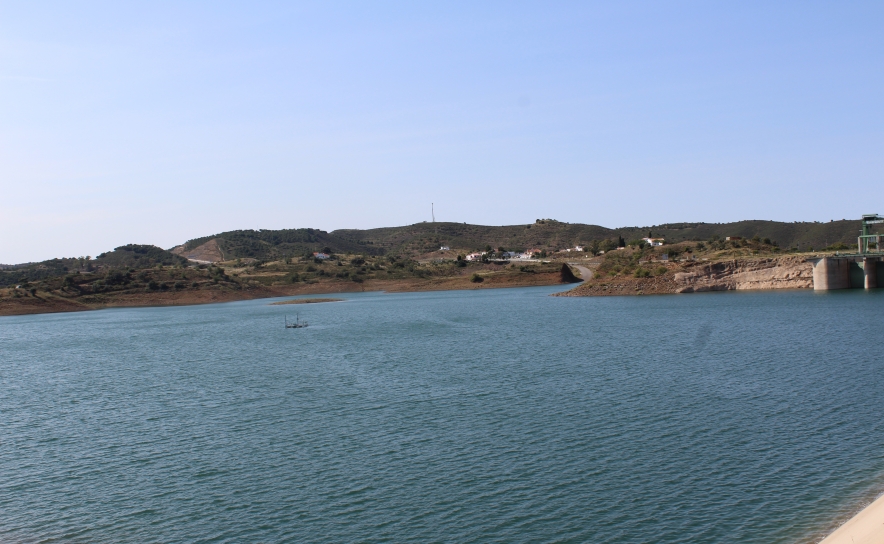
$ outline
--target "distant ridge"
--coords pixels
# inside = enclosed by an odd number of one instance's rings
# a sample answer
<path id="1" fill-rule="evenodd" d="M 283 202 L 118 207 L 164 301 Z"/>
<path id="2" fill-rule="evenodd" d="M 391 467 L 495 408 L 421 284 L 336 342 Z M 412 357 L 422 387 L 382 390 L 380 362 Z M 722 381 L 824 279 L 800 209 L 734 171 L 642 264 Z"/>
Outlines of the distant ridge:
<path id="1" fill-rule="evenodd" d="M 151 246 L 127 245 L 101 256 L 92 263 L 96 265 L 143 267 L 148 263 L 152 265 L 176 262 L 184 258 L 196 261 L 215 262 L 222 260 L 249 259 L 265 261 L 290 257 L 298 257 L 322 251 L 344 254 L 419 256 L 434 252 L 444 245 L 458 251 L 472 251 L 488 247 L 521 250 L 535 248 L 551 250 L 622 238 L 627 241 L 652 235 L 673 242 L 738 236 L 745 238 L 758 237 L 776 242 L 783 249 L 818 250 L 839 243 L 854 247 L 861 226 L 859 220 L 843 220 L 826 222 L 784 222 L 751 220 L 729 223 L 688 222 L 612 229 L 596 225 L 562 222 L 551 219 L 538 219 L 534 223 L 504 226 L 487 226 L 448 222 L 432 223 L 424 222 L 405 226 L 370 229 L 341 229 L 331 232 L 310 228 L 271 230 L 243 230 L 229 231 L 190 240 L 167 251 Z M 24 263 L 0 266 L 7 274 L 18 269 L 34 268 L 41 271 L 34 276 L 58 274 L 85 266 L 78 258 L 57 258 L 37 263 Z M 11 283 L 14 276 L 8 276 L 6 283 Z"/>
<path id="2" fill-rule="evenodd" d="M 551 219 L 540 219 L 530 224 L 502 226 L 488 226 L 446 222 L 432 223 L 425 222 L 405 226 L 370 229 L 342 229 L 329 232 L 310 228 L 275 230 L 236 230 L 194 239 L 172 249 L 173 253 L 197 260 L 212 261 L 238 259 L 271 260 L 322 251 L 376 255 L 387 254 L 413 256 L 429 253 L 444 245 L 460 251 L 503 247 L 508 250 L 543 249 L 559 249 L 622 237 L 627 240 L 651 236 L 664 238 L 670 242 L 724 238 L 730 236 L 766 238 L 776 242 L 784 249 L 796 247 L 802 250 L 819 249 L 838 243 L 852 245 L 860 228 L 860 220 L 844 220 L 827 222 L 783 222 L 752 220 L 729 223 L 688 222 L 612 229 L 596 225 L 562 222 Z"/>

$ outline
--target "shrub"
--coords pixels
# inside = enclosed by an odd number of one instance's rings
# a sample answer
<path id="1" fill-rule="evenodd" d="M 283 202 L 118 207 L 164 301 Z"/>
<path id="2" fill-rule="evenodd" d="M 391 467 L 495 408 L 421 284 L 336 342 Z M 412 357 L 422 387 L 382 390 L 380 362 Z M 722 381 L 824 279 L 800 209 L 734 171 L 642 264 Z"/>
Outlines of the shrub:
<path id="1" fill-rule="evenodd" d="M 147 289 L 150 290 L 155 290 L 159 289 L 159 285 L 155 280 L 151 279 L 148 283 L 147 285 Z"/>
<path id="2" fill-rule="evenodd" d="M 639 268 L 635 270 L 634 276 L 637 278 L 645 278 L 650 276 L 651 275 L 649 270 L 643 268 Z"/>
<path id="3" fill-rule="evenodd" d="M 655 271 L 655 275 L 662 275 L 666 273 L 667 272 L 667 268 L 663 266 L 658 266 Z"/>
<path id="4" fill-rule="evenodd" d="M 484 281 L 484 278 L 477 273 L 475 273 L 471 276 L 470 281 L 474 283 L 480 283 Z"/>
<path id="5" fill-rule="evenodd" d="M 852 247 L 847 245 L 842 242 L 838 242 L 836 243 L 831 245 L 823 249 L 826 250 L 843 250 L 852 249 L 850 248 Z"/>
<path id="6" fill-rule="evenodd" d="M 199 286 L 198 282 L 194 281 L 191 285 L 192 288 L 198 288 Z"/>
<path id="7" fill-rule="evenodd" d="M 129 278 L 127 274 L 122 271 L 118 270 L 111 270 L 106 273 L 105 282 L 110 285 L 115 285 L 122 284 L 126 283 Z"/>

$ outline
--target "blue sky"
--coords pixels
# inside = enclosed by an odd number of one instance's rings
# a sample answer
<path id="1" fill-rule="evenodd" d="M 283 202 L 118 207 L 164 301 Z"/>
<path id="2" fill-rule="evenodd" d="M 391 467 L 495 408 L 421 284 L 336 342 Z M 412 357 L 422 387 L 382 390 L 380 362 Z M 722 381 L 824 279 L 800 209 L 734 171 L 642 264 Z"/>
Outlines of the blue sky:
<path id="1" fill-rule="evenodd" d="M 743 219 L 830 220 L 878 212 L 884 167 L 884 4 L 877 2 L 492 2 L 434 3 L 155 2 L 136 5 L 119 2 L 0 2 L 0 262 L 21 262 L 61 256 L 93 255 L 125 243 L 151 243 L 167 248 L 191 238 L 231 229 L 315 227 L 327 230 L 402 225 L 429 219 L 432 201 L 439 220 L 487 224 L 519 224 L 546 217 L 613 227 L 683 221 L 725 222 Z"/>

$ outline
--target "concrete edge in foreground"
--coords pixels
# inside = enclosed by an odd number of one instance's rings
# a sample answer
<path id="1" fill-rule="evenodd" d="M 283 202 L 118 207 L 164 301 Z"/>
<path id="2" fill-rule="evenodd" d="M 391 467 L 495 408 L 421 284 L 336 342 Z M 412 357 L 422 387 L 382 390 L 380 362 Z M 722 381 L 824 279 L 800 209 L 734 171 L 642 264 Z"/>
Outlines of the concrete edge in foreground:
<path id="1" fill-rule="evenodd" d="M 884 495 L 882 495 L 820 542 L 820 544 L 873 544 L 884 543 Z"/>

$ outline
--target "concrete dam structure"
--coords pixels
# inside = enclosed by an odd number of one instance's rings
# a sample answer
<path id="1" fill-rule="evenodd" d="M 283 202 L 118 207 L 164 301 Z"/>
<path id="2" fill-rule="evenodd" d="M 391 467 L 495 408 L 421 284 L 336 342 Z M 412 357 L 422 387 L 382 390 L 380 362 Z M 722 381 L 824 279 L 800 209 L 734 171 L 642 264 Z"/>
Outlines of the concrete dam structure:
<path id="1" fill-rule="evenodd" d="M 884 286 L 884 258 L 875 256 L 845 256 L 843 257 L 824 257 L 810 260 L 813 267 L 813 282 L 814 290 L 863 289 L 870 289 Z"/>
<path id="2" fill-rule="evenodd" d="M 858 288 L 870 289 L 884 286 L 884 251 L 881 244 L 884 234 L 872 234 L 872 225 L 884 224 L 884 218 L 876 214 L 867 214 L 862 216 L 862 230 L 857 239 L 858 254 L 811 259 L 813 270 L 813 280 L 814 290 L 832 290 Z"/>

